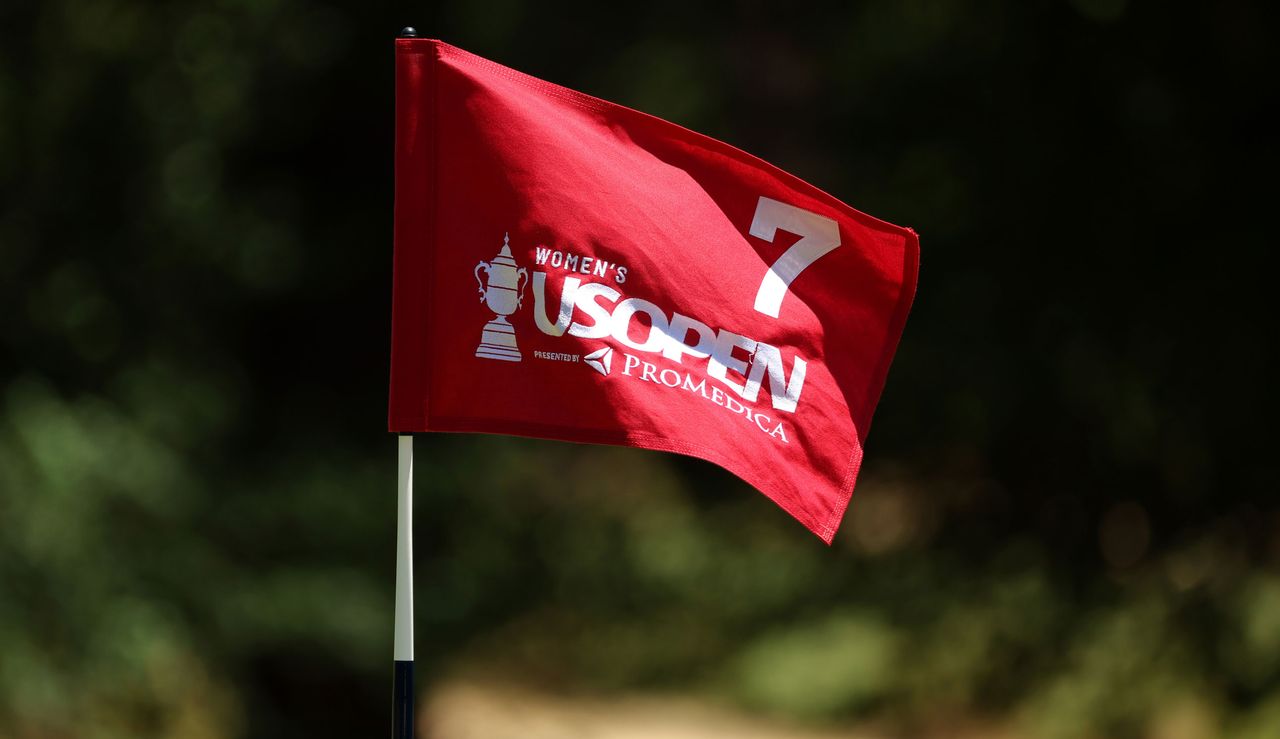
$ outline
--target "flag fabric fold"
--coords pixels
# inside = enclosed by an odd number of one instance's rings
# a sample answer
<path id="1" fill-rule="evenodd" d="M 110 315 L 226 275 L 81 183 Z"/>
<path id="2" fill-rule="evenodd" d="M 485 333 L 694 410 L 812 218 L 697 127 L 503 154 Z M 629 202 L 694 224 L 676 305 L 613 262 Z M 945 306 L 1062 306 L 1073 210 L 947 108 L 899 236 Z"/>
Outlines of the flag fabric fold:
<path id="1" fill-rule="evenodd" d="M 756 487 L 829 544 L 848 505 L 862 459 L 863 444 L 914 295 L 919 249 L 914 232 L 870 217 L 755 157 L 666 121 L 528 76 L 433 39 L 396 40 L 395 240 L 389 429 L 394 432 L 482 432 L 630 446 L 681 453 L 717 463 Z"/>

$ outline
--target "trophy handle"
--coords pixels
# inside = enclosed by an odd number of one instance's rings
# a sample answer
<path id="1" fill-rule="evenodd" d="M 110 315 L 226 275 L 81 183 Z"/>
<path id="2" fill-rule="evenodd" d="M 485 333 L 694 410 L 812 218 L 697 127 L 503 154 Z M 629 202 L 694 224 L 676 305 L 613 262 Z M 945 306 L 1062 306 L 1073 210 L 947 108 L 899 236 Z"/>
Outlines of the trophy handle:
<path id="1" fill-rule="evenodd" d="M 529 281 L 528 272 L 526 268 L 521 267 L 518 270 L 517 289 L 517 309 L 522 305 L 523 293 L 524 288 L 527 286 Z"/>
<path id="2" fill-rule="evenodd" d="M 484 283 L 480 279 L 479 275 L 482 269 L 484 271 L 487 277 L 491 274 L 490 269 L 491 264 L 481 261 L 476 266 L 474 272 L 474 276 L 477 282 L 479 295 L 480 295 L 480 302 L 484 302 L 486 292 Z"/>

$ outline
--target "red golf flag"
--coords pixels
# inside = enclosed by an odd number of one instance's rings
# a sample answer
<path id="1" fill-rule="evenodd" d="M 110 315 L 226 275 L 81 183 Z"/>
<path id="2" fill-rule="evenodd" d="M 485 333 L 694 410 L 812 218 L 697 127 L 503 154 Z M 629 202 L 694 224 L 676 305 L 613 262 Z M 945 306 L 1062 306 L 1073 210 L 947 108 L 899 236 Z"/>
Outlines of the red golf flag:
<path id="1" fill-rule="evenodd" d="M 864 440 L 915 291 L 919 248 L 915 233 L 862 214 L 816 188 L 744 152 L 660 119 L 533 78 L 436 40 L 396 40 L 395 250 L 389 427 L 392 432 L 484 432 L 631 446 L 682 453 L 717 463 L 759 489 L 829 544 L 844 513 L 860 466 Z"/>

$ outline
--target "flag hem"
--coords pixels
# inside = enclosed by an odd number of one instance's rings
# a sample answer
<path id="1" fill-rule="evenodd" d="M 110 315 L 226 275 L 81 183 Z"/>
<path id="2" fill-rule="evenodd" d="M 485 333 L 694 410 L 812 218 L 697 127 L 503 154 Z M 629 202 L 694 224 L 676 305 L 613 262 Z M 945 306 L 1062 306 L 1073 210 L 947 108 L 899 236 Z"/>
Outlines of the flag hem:
<path id="1" fill-rule="evenodd" d="M 474 433 L 497 435 L 512 435 L 530 438 L 602 445 L 608 445 L 675 453 L 704 460 L 721 467 L 766 496 L 828 545 L 832 543 L 836 530 L 825 523 L 828 519 L 804 506 L 797 496 L 781 487 L 762 487 L 760 482 L 751 479 L 733 458 L 714 448 L 694 443 L 676 441 L 660 435 L 637 431 L 615 431 L 515 421 L 496 422 L 492 419 L 449 416 L 424 418 L 398 418 L 395 428 L 407 428 L 417 432 Z M 861 443 L 855 440 L 855 458 L 861 459 Z M 852 491 L 850 486 L 844 493 L 846 504 Z M 493 428 L 499 422 L 502 430 Z"/>

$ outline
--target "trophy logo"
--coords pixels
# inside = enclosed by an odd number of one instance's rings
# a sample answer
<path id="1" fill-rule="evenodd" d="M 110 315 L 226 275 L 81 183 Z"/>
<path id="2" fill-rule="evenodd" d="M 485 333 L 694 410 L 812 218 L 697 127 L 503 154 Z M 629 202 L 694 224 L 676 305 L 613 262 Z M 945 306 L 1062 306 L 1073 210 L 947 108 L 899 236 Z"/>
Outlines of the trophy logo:
<path id="1" fill-rule="evenodd" d="M 521 307 L 523 289 L 528 283 L 528 272 L 526 268 L 518 267 L 512 255 L 509 245 L 509 234 L 504 234 L 504 243 L 496 257 L 490 262 L 480 261 L 473 272 L 479 288 L 480 301 L 497 315 L 485 325 L 475 357 L 514 362 L 522 361 L 522 357 L 517 345 L 514 328 L 506 318 Z M 482 282 L 480 276 L 483 270 L 487 279 Z"/>

